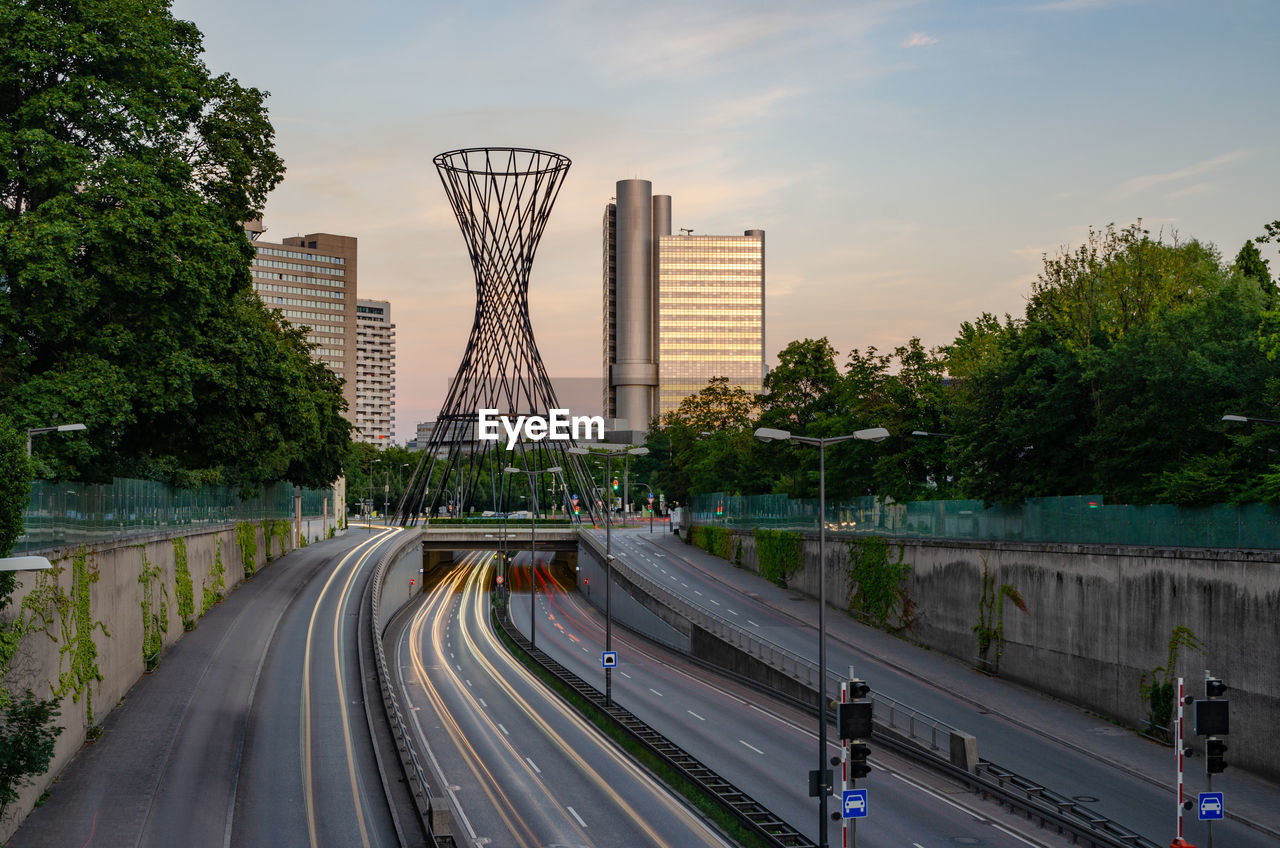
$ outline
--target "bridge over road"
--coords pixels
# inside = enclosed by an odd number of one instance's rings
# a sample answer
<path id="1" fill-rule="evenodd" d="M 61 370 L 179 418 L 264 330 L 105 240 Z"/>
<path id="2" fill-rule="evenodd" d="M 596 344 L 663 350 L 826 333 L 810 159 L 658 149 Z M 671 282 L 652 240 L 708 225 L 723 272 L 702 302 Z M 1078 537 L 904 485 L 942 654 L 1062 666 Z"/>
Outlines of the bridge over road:
<path id="1" fill-rule="evenodd" d="M 555 552 L 553 563 L 574 570 L 577 565 L 579 534 L 579 524 L 537 522 L 536 527 L 528 521 L 514 520 L 489 524 L 453 522 L 427 524 L 422 527 L 423 574 L 431 575 L 442 565 L 453 562 L 455 551 L 486 550 L 506 550 L 516 553 L 534 550 L 538 552 Z"/>

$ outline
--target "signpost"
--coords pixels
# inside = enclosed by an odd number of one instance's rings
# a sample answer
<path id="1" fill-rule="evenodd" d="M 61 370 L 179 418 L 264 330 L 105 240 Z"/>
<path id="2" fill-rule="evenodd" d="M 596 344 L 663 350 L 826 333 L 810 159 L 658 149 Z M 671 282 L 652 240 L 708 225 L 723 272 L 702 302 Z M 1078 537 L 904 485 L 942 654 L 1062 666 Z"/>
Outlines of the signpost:
<path id="1" fill-rule="evenodd" d="M 1204 792 L 1198 794 L 1198 802 L 1199 820 L 1208 821 L 1223 820 L 1225 813 L 1223 792 Z"/>
<path id="2" fill-rule="evenodd" d="M 843 819 L 863 818 L 867 816 L 867 789 L 843 790 L 842 797 Z"/>

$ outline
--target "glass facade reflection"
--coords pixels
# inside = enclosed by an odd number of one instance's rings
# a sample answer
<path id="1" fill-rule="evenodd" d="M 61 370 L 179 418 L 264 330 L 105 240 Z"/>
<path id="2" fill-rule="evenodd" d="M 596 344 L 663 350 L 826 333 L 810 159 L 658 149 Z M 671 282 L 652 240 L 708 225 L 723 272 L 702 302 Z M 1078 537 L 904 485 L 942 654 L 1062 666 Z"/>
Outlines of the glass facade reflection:
<path id="1" fill-rule="evenodd" d="M 752 229 L 742 236 L 658 236 L 656 274 L 658 305 L 659 416 L 676 409 L 684 398 L 698 392 L 714 377 L 727 377 L 731 385 L 739 386 L 753 394 L 761 392 L 764 369 L 764 231 Z"/>

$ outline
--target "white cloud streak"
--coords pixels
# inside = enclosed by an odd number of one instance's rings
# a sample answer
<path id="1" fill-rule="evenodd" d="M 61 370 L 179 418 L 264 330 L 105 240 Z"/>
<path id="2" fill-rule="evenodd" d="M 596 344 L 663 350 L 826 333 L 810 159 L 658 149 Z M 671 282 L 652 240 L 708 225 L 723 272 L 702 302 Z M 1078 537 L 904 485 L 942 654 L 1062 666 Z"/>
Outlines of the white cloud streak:
<path id="1" fill-rule="evenodd" d="M 902 42 L 901 46 L 905 48 L 920 47 L 927 47 L 938 43 L 938 39 L 920 32 L 911 33 L 911 36 Z"/>

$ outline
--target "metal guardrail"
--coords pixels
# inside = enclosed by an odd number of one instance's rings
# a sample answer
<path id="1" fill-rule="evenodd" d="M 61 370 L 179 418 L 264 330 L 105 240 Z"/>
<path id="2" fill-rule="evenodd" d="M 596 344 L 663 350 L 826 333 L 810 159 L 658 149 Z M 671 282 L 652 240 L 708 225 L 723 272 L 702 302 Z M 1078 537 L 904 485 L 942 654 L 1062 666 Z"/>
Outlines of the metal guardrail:
<path id="1" fill-rule="evenodd" d="M 625 573 L 626 578 L 644 590 L 655 600 L 675 613 L 755 659 L 801 684 L 816 691 L 818 687 L 818 664 L 760 636 L 748 632 L 722 616 L 686 601 L 667 589 L 661 582 L 648 577 L 620 559 L 615 559 L 612 567 Z M 910 738 L 934 751 L 949 752 L 950 735 L 961 731 L 923 712 L 881 693 L 873 691 L 874 716 L 887 726 L 907 734 Z M 828 691 L 838 692 L 843 678 L 827 669 Z M 595 536 L 587 535 L 582 538 L 595 549 L 602 559 L 605 555 Z"/>
<path id="2" fill-rule="evenodd" d="M 414 531 L 407 531 L 381 555 L 373 577 L 371 604 L 371 627 L 380 688 L 384 704 L 409 787 L 426 831 L 435 845 L 440 846 L 432 827 L 434 813 L 429 784 L 407 728 L 396 694 L 390 682 L 382 635 L 380 602 L 386 573 L 392 563 L 400 557 L 408 546 L 419 543 L 419 534 Z"/>
<path id="3" fill-rule="evenodd" d="M 1164 848 L 1086 806 L 986 760 L 979 760 L 971 772 L 950 761 L 950 735 L 964 732 L 890 697 L 873 691 L 873 714 L 879 725 L 896 732 L 883 737 L 899 752 L 924 761 L 1003 803 L 1038 818 L 1043 826 L 1051 826 L 1078 842 L 1102 848 Z M 745 630 L 730 621 L 685 601 L 660 582 L 649 578 L 617 558 L 612 566 L 662 605 L 801 684 L 817 690 L 817 664 Z M 582 538 L 603 559 L 605 555 L 598 538 L 584 534 Z M 829 691 L 838 691 L 843 678 L 828 671 Z M 894 739 L 904 734 L 910 744 Z"/>

